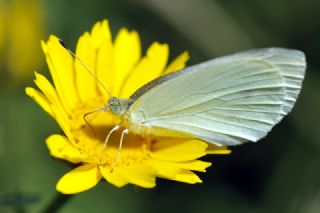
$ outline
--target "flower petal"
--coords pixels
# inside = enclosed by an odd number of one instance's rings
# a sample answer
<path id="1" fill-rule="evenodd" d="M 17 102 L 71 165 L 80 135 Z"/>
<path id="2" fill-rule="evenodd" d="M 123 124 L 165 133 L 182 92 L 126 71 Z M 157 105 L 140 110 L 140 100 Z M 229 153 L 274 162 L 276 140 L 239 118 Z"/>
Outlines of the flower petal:
<path id="1" fill-rule="evenodd" d="M 205 169 L 212 165 L 211 164 L 211 163 L 198 160 L 195 160 L 183 162 L 168 162 L 151 159 L 147 161 L 149 162 L 149 164 L 158 169 L 162 171 L 162 173 L 172 173 L 172 175 L 175 171 L 175 174 L 182 169 L 187 170 L 191 170 L 203 172 L 207 171 Z"/>
<path id="2" fill-rule="evenodd" d="M 210 167 L 212 164 L 210 162 L 206 162 L 198 160 L 194 160 L 192 161 L 177 163 L 172 164 L 186 170 L 190 170 L 202 172 L 206 172 L 206 168 Z"/>
<path id="3" fill-rule="evenodd" d="M 70 141 L 74 144 L 75 144 L 73 135 L 72 134 L 70 128 L 70 124 L 68 119 L 64 117 L 65 112 L 63 111 L 58 107 L 56 107 L 52 105 L 52 109 L 53 115 L 54 118 L 61 128 Z"/>
<path id="4" fill-rule="evenodd" d="M 35 82 L 38 87 L 47 98 L 50 103 L 52 114 L 54 118 L 63 130 L 70 140 L 74 140 L 73 139 L 72 135 L 70 131 L 70 126 L 68 120 L 69 115 L 67 113 L 61 103 L 56 93 L 56 92 L 48 80 L 43 76 L 37 73 L 35 73 L 36 78 Z"/>
<path id="5" fill-rule="evenodd" d="M 206 149 L 206 153 L 209 154 L 230 154 L 231 152 L 232 151 L 227 148 L 229 147 L 223 146 L 217 146 L 213 144 L 208 144 L 208 148 Z"/>
<path id="6" fill-rule="evenodd" d="M 189 53 L 185 51 L 181 54 L 175 59 L 170 63 L 166 69 L 162 74 L 168 74 L 172 72 L 178 71 L 182 69 L 186 66 L 186 62 L 188 61 L 190 57 L 189 58 Z"/>
<path id="7" fill-rule="evenodd" d="M 76 90 L 75 85 L 75 81 L 74 77 L 75 75 L 73 65 L 73 59 L 69 52 L 64 49 L 59 42 L 58 38 L 54 36 L 50 36 L 50 37 L 47 43 L 42 42 L 43 50 L 46 56 L 46 60 L 58 95 L 60 98 L 62 104 L 68 112 L 75 107 L 79 100 L 79 97 Z"/>
<path id="8" fill-rule="evenodd" d="M 117 35 L 114 44 L 114 57 L 115 63 L 114 80 L 113 94 L 111 95 L 118 97 L 120 89 L 123 83 L 129 72 L 139 60 L 141 56 L 141 45 L 139 36 L 136 31 L 129 31 L 125 28 L 122 28 Z"/>
<path id="9" fill-rule="evenodd" d="M 175 178 L 177 173 L 181 170 L 179 167 L 173 166 L 169 163 L 165 163 L 167 162 L 151 159 L 150 159 L 146 161 L 147 164 L 151 166 L 157 170 L 157 176 L 166 178 L 173 179 Z"/>
<path id="10" fill-rule="evenodd" d="M 132 165 L 125 167 L 121 167 L 115 168 L 119 170 L 118 172 L 124 177 L 131 183 L 145 188 L 152 188 L 156 186 L 156 181 L 155 183 L 156 177 L 156 170 L 150 166 L 146 165 L 142 165 L 141 164 L 137 165 Z"/>
<path id="11" fill-rule="evenodd" d="M 129 183 L 127 179 L 120 173 L 118 168 L 115 168 L 112 173 L 109 166 L 101 166 L 99 167 L 102 175 L 108 182 L 118 187 L 122 187 L 128 184 Z"/>
<path id="12" fill-rule="evenodd" d="M 95 76 L 96 74 L 96 50 L 94 46 L 93 40 L 88 32 L 86 32 L 79 38 L 76 49 L 76 55 L 81 59 L 84 64 L 77 60 L 75 61 L 76 73 L 76 86 L 81 100 L 84 101 L 93 97 L 97 96 L 97 80 L 92 76 L 90 74 L 86 69 L 86 66 Z"/>
<path id="13" fill-rule="evenodd" d="M 202 183 L 202 181 L 194 172 L 187 170 L 181 170 L 176 176 L 173 180 L 186 183 L 193 184 L 198 183 Z"/>
<path id="14" fill-rule="evenodd" d="M 35 79 L 34 81 L 37 86 L 40 90 L 47 98 L 51 105 L 53 105 L 62 109 L 64 109 L 56 92 L 56 91 L 48 80 L 42 75 L 35 72 Z"/>
<path id="15" fill-rule="evenodd" d="M 126 79 L 121 88 L 120 97 L 127 98 L 131 95 L 139 88 L 150 81 L 160 76 L 167 63 L 169 54 L 169 48 L 167 44 L 159 44 L 158 42 L 154 42 L 149 48 L 146 55 L 128 75 Z"/>
<path id="16" fill-rule="evenodd" d="M 57 191 L 58 191 L 64 194 L 73 194 L 81 192 L 89 189 L 93 187 L 100 181 L 102 177 L 98 168 L 97 165 L 93 164 L 87 164 L 80 166 L 73 170 L 65 174 L 58 182 L 56 186 Z"/>
<path id="17" fill-rule="evenodd" d="M 161 160 L 179 162 L 193 160 L 200 157 L 204 156 L 206 153 L 207 144 L 199 140 L 174 139 L 162 139 L 164 140 L 160 140 L 153 144 L 152 149 L 151 156 L 156 159 Z"/>
<path id="18" fill-rule="evenodd" d="M 111 93 L 111 87 L 112 79 L 114 68 L 114 60 L 112 43 L 111 38 L 111 34 L 107 20 L 96 23 L 92 29 L 91 35 L 88 33 L 86 33 L 79 39 L 76 52 L 78 57 L 83 61 L 85 65 L 96 76 Z M 76 80 L 77 82 L 77 87 L 82 100 L 84 101 L 97 95 L 97 87 L 107 98 L 108 95 L 104 89 L 94 77 L 90 75 L 83 65 L 78 61 L 76 62 L 77 76 Z M 87 85 L 84 88 L 83 85 Z"/>
<path id="19" fill-rule="evenodd" d="M 42 93 L 35 89 L 30 87 L 27 87 L 25 90 L 26 94 L 32 98 L 41 108 L 51 116 L 53 117 L 53 116 L 49 101 Z"/>
<path id="20" fill-rule="evenodd" d="M 66 137 L 60 135 L 54 134 L 56 135 L 52 135 L 46 139 L 46 143 L 50 152 L 51 155 L 56 158 L 64 159 L 70 162 L 75 163 L 79 163 L 83 160 L 83 156 L 81 154 L 78 149 L 73 146 Z"/>
<path id="21" fill-rule="evenodd" d="M 104 21 L 98 22 L 93 26 L 93 27 L 91 32 L 93 45 L 95 49 L 101 48 L 100 47 L 101 45 L 106 39 L 111 41 L 111 34 L 108 21 L 106 20 L 102 20 Z"/>
<path id="22" fill-rule="evenodd" d="M 93 27 L 92 34 L 92 39 L 94 43 L 95 48 L 97 49 L 96 54 L 97 52 L 96 67 L 96 73 L 97 77 L 109 91 L 112 95 L 114 92 L 113 87 L 115 75 L 114 72 L 115 67 L 114 62 L 114 57 L 112 40 L 108 22 L 105 20 L 99 24 L 97 24 Z M 99 90 L 104 97 L 108 97 L 108 95 L 103 87 L 97 83 Z"/>

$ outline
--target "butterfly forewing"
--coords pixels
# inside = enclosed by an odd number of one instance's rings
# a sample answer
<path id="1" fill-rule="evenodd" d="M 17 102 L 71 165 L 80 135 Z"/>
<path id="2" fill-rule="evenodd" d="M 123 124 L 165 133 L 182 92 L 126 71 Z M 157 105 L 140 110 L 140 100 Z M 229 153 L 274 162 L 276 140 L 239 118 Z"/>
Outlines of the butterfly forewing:
<path id="1" fill-rule="evenodd" d="M 270 48 L 240 53 L 208 61 L 153 81 L 132 95 L 135 100 L 128 112 L 130 122 L 150 128 L 158 127 L 183 133 L 208 142 L 220 145 L 235 145 L 250 141 L 256 141 L 265 136 L 275 124 L 279 122 L 292 108 L 299 94 L 306 67 L 304 54 L 300 51 L 277 48 Z"/>

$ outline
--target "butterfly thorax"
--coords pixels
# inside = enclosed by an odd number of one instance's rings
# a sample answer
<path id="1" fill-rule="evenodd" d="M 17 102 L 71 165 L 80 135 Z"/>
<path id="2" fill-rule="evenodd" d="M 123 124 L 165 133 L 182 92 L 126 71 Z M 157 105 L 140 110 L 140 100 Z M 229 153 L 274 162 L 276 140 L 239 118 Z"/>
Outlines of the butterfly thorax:
<path id="1" fill-rule="evenodd" d="M 132 104 L 134 101 L 131 99 L 123 99 L 115 97 L 111 97 L 108 102 L 107 106 L 106 107 L 111 113 L 117 116 L 120 116 L 122 119 L 121 125 L 126 128 L 129 129 L 130 132 L 135 134 L 148 135 L 150 130 L 149 128 L 143 125 L 143 120 L 145 119 L 132 119 L 129 114 L 129 109 Z"/>
<path id="2" fill-rule="evenodd" d="M 106 108 L 113 114 L 117 116 L 120 116 L 122 119 L 121 125 L 129 129 L 129 131 L 135 134 L 149 135 L 153 129 L 149 128 L 149 127 L 144 125 L 144 121 L 146 118 L 140 114 L 144 112 L 139 111 L 139 113 L 134 114 L 138 116 L 131 116 L 129 115 L 129 111 L 130 107 L 134 101 L 131 99 L 124 99 L 115 97 L 111 97 L 109 100 Z"/>

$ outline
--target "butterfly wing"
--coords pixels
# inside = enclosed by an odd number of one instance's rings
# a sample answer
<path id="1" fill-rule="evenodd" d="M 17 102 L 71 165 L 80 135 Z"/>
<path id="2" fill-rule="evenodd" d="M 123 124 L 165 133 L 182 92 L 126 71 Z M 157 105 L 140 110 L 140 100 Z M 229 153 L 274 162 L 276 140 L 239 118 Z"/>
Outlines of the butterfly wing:
<path id="1" fill-rule="evenodd" d="M 284 116 L 290 112 L 299 94 L 304 76 L 306 67 L 305 56 L 301 51 L 276 48 L 270 48 L 239 53 L 233 55 L 211 60 L 159 78 L 147 84 L 132 95 L 134 102 L 129 109 L 128 113 L 130 122 L 151 128 L 156 127 L 180 132 L 208 142 L 220 145 L 237 145 L 249 141 L 255 142 L 265 136 Z"/>

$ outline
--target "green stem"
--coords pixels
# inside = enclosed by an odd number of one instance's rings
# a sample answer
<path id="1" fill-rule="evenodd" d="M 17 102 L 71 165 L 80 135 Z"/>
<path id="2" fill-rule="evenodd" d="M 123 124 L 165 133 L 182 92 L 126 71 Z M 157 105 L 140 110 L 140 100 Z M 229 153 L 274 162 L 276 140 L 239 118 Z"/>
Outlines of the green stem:
<path id="1" fill-rule="evenodd" d="M 47 206 L 43 212 L 44 213 L 55 213 L 59 211 L 72 197 L 72 195 L 66 195 L 59 193 L 54 197 L 54 198 L 51 203 Z"/>

